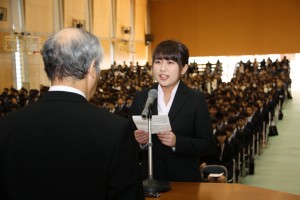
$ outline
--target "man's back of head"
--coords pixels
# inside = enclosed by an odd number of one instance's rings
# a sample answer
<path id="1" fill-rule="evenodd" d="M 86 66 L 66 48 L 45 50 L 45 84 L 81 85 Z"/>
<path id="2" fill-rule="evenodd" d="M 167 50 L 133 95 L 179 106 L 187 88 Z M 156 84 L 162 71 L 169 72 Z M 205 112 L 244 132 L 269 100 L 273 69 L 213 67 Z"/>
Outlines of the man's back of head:
<path id="1" fill-rule="evenodd" d="M 103 53 L 102 48 L 98 39 L 96 36 L 82 29 L 74 28 L 66 28 L 55 33 L 47 39 L 41 52 L 43 57 L 45 71 L 52 85 L 62 85 L 74 87 L 82 91 L 87 96 L 88 100 L 94 92 L 95 88 L 100 75 L 100 64 L 103 58 Z"/>

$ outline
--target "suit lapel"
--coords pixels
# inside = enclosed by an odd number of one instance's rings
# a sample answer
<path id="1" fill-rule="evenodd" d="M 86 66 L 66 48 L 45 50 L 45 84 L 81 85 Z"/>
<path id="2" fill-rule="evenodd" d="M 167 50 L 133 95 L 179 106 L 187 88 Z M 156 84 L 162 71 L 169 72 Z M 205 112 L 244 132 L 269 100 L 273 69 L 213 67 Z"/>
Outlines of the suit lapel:
<path id="1" fill-rule="evenodd" d="M 186 85 L 185 85 L 180 81 L 178 88 L 176 93 L 171 107 L 169 112 L 169 116 L 170 122 L 172 122 L 176 116 L 181 110 L 187 99 L 188 95 L 188 89 Z"/>
<path id="2" fill-rule="evenodd" d="M 185 84 L 180 81 L 178 88 L 176 93 L 171 107 L 168 115 L 170 120 L 170 122 L 172 122 L 177 114 L 178 113 L 180 112 L 187 99 L 188 95 L 188 89 L 189 89 Z M 151 110 L 152 111 L 152 115 L 156 115 L 158 114 L 157 105 L 157 98 L 154 102 L 154 103 Z M 158 84 L 157 84 L 153 87 L 149 89 L 156 89 L 158 88 Z M 147 94 L 145 98 L 147 99 Z M 148 90 L 147 93 L 148 95 Z"/>

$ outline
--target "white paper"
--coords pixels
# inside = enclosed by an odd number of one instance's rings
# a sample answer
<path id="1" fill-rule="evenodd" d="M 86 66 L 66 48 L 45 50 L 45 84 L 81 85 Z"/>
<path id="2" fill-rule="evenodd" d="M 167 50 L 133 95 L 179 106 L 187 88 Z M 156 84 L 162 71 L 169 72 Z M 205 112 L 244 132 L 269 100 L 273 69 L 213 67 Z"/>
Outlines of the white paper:
<path id="1" fill-rule="evenodd" d="M 171 127 L 169 119 L 170 118 L 166 115 L 153 115 L 151 121 L 152 127 L 151 125 L 152 130 L 152 134 L 155 134 L 159 132 L 166 131 L 171 131 Z M 132 116 L 133 120 L 135 124 L 139 130 L 143 130 L 147 132 L 148 132 L 148 119 L 143 119 L 142 116 Z"/>
<path id="2" fill-rule="evenodd" d="M 210 176 L 208 177 L 220 177 L 225 173 L 212 173 L 208 175 Z"/>

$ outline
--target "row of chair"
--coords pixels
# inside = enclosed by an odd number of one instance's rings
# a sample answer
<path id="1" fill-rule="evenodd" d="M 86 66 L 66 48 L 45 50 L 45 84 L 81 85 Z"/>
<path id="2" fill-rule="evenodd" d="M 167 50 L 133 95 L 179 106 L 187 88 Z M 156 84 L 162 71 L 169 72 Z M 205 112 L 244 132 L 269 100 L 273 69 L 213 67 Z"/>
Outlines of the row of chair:
<path id="1" fill-rule="evenodd" d="M 269 119 L 268 123 L 263 122 L 263 127 L 261 132 L 258 131 L 256 134 L 253 134 L 252 141 L 249 145 L 245 146 L 238 152 L 238 156 L 233 159 L 233 175 L 232 179 L 228 180 L 228 170 L 225 166 L 221 165 L 207 165 L 201 169 L 202 175 L 206 173 L 214 173 L 213 176 L 217 176 L 221 174 L 225 176 L 228 183 L 240 183 L 248 175 L 254 175 L 255 167 L 255 159 L 262 154 L 264 148 L 268 147 L 270 145 L 269 141 L 269 137 L 272 136 L 278 135 L 276 124 L 279 122 L 277 121 L 282 119 L 282 111 L 281 102 L 279 101 L 274 110 L 273 117 L 271 112 L 269 112 Z M 209 181 L 205 177 L 203 181 Z M 284 102 L 287 102 L 285 98 Z"/>

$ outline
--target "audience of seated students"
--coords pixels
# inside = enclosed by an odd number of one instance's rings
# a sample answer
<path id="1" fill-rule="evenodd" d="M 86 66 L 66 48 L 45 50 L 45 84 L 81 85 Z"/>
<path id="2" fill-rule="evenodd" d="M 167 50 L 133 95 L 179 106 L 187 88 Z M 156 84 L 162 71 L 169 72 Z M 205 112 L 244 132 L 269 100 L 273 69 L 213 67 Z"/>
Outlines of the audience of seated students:
<path id="1" fill-rule="evenodd" d="M 252 63 L 248 61 L 244 63 L 240 61 L 234 72 L 233 77 L 230 82 L 225 83 L 221 81 L 222 69 L 222 65 L 219 61 L 215 64 L 207 63 L 202 71 L 198 69 L 198 63 L 192 62 L 188 73 L 181 79 L 191 88 L 201 91 L 205 94 L 213 124 L 215 135 L 220 129 L 224 129 L 227 135 L 227 141 L 232 146 L 234 159 L 240 159 L 236 164 L 236 168 L 241 169 L 239 163 L 245 161 L 239 153 L 249 154 L 249 147 L 254 146 L 253 141 L 262 140 L 262 134 L 266 129 L 266 125 L 270 121 L 274 120 L 276 106 L 279 105 L 282 107 L 285 99 L 291 99 L 292 97 L 290 89 L 291 85 L 289 60 L 284 57 L 281 61 L 277 60 L 274 62 L 269 58 L 258 63 L 256 60 Z M 136 91 L 139 91 L 149 87 L 153 84 L 151 73 L 151 66 L 147 63 L 143 66 L 138 63 L 126 65 L 125 61 L 122 65 L 113 64 L 109 70 L 102 71 L 102 75 L 98 83 L 98 87 L 93 98 L 92 97 L 91 103 L 108 110 L 127 118 L 132 100 Z M 41 86 L 40 90 L 33 89 L 28 91 L 24 87 L 19 90 L 12 88 L 5 88 L 0 95 L 0 117 L 29 104 L 36 102 L 41 95 L 49 89 L 45 86 Z"/>
<path id="2" fill-rule="evenodd" d="M 208 63 L 205 71 L 199 71 L 197 68 L 197 63 L 191 63 L 191 67 L 195 68 L 189 72 L 182 80 L 194 89 L 203 91 L 207 96 L 208 103 L 211 103 L 210 106 L 217 106 L 222 112 L 235 105 L 233 104 L 241 104 L 243 101 L 247 103 L 249 100 L 253 101 L 259 98 L 264 98 L 264 94 L 271 94 L 273 99 L 275 90 L 280 94 L 280 98 L 285 97 L 283 91 L 291 92 L 289 90 L 291 82 L 289 75 L 289 61 L 285 58 L 280 62 L 278 61 L 272 62 L 269 58 L 266 64 L 260 66 L 259 67 L 256 60 L 253 64 L 249 61 L 248 61 L 239 65 L 244 68 L 238 67 L 235 72 L 234 77 L 229 83 L 222 82 L 221 78 L 222 69 L 220 61 L 212 69 L 212 64 L 208 65 Z M 129 67 L 125 62 L 121 65 L 113 64 L 111 69 L 104 71 L 101 79 L 99 80 L 98 89 L 92 101 L 92 102 L 102 107 L 105 102 L 117 102 L 118 97 L 125 99 L 128 97 L 132 98 L 136 92 L 150 86 L 153 81 L 151 77 L 151 66 L 147 63 L 144 67 L 138 64 L 134 65 L 130 62 Z M 42 94 L 35 94 L 42 91 L 33 91 L 35 97 L 29 98 L 30 102 L 34 102 L 37 97 Z M 211 82 L 216 82 L 215 86 L 208 88 L 207 83 L 210 79 L 210 85 L 215 85 Z M 11 88 L 21 94 L 21 91 Z M 6 88 L 6 94 L 10 90 Z M 25 104 L 23 102 L 22 108 Z"/>

